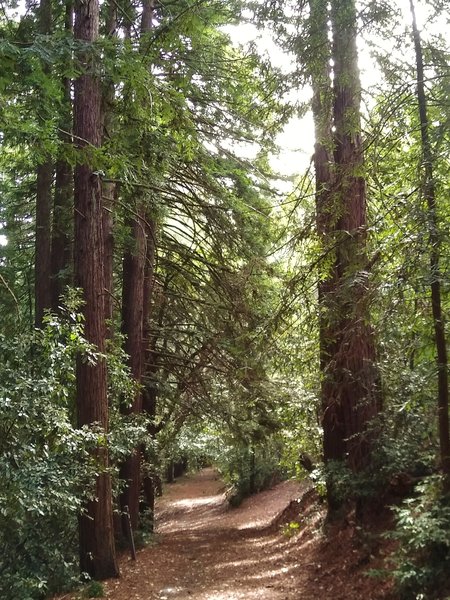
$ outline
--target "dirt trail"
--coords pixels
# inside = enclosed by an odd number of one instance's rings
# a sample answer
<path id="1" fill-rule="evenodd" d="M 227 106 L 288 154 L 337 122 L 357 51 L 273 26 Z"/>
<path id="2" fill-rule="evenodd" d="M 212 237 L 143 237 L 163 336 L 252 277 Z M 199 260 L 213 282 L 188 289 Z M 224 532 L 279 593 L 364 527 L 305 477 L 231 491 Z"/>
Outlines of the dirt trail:
<path id="1" fill-rule="evenodd" d="M 323 534 L 324 503 L 319 503 L 313 492 L 303 493 L 307 487 L 291 480 L 245 500 L 238 509 L 229 508 L 225 497 L 223 484 L 213 469 L 205 469 L 199 473 L 181 478 L 176 483 L 166 486 L 165 494 L 157 503 L 157 540 L 155 544 L 138 551 L 136 563 L 124 555 L 121 560 L 121 579 L 105 581 L 105 597 L 111 600 L 386 600 L 398 600 L 395 595 L 390 595 L 390 583 L 377 581 L 367 576 L 366 570 L 382 566 L 383 544 L 374 543 L 375 536 L 362 538 L 359 529 L 349 516 L 346 525 L 327 530 L 327 536 Z M 296 522 L 295 535 L 285 535 L 289 522 Z M 81 596 L 68 594 L 58 600 L 77 600 Z M 301 504 L 293 503 L 285 510 L 291 500 L 303 496 Z M 282 520 L 276 519 L 282 513 Z"/>
<path id="2" fill-rule="evenodd" d="M 301 566 L 294 556 L 295 547 L 291 539 L 268 527 L 290 502 L 301 494 L 301 486 L 295 482 L 285 482 L 248 499 L 237 509 L 228 508 L 222 483 L 213 469 L 206 469 L 199 473 L 182 478 L 168 487 L 157 505 L 157 522 L 158 544 L 139 551 L 136 564 L 126 560 L 121 566 L 122 576 L 120 580 L 111 580 L 106 583 L 107 597 L 112 600 L 251 600 L 256 598 L 271 600 L 297 600 L 301 598 L 317 598 L 316 594 L 308 596 L 298 594 L 296 573 Z"/>

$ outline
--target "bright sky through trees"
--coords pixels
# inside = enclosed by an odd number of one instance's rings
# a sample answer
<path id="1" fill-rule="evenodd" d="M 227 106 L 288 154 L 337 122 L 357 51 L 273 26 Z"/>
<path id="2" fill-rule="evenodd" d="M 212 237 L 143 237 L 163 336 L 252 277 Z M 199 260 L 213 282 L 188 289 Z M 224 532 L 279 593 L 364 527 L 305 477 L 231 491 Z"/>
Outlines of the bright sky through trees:
<path id="1" fill-rule="evenodd" d="M 280 153 L 272 156 L 271 164 L 275 171 L 285 177 L 294 177 L 304 172 L 310 165 L 314 151 L 314 126 L 311 112 L 309 111 L 302 118 L 294 117 L 277 137 Z M 249 22 L 237 25 L 226 26 L 225 30 L 231 37 L 235 44 L 244 46 L 254 43 L 262 54 L 268 56 L 273 65 L 287 72 L 294 67 L 294 57 L 283 51 L 275 41 L 270 28 L 260 28 Z M 382 82 L 381 72 L 372 54 L 372 45 L 399 60 L 405 60 L 404 55 L 399 53 L 395 46 L 395 38 L 379 39 L 359 40 L 359 61 L 363 91 L 363 111 L 366 101 L 368 108 L 373 102 L 369 91 Z M 423 31 L 423 36 L 443 34 L 447 23 L 432 21 L 430 7 L 417 3 L 416 12 L 418 22 Z M 398 36 L 411 36 L 411 17 L 409 0 L 396 0 L 396 4 L 402 15 L 404 21 L 394 33 Z M 309 87 L 292 92 L 290 100 L 300 103 L 309 102 L 312 93 Z M 279 181 L 280 191 L 286 192 L 290 191 L 291 184 Z M 251 148 L 244 150 L 245 156 L 251 157 Z M 411 48 L 411 56 L 407 58 L 412 65 L 414 59 Z"/>

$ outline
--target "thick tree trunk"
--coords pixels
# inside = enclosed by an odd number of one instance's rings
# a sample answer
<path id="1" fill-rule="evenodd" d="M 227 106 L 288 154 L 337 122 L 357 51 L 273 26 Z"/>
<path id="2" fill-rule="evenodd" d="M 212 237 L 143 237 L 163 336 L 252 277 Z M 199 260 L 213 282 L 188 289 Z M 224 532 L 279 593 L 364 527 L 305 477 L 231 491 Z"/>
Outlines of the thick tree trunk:
<path id="1" fill-rule="evenodd" d="M 155 0 L 143 0 L 143 8 L 141 20 L 141 34 L 145 35 L 150 32 L 153 26 L 154 1 Z"/>
<path id="2" fill-rule="evenodd" d="M 360 107 L 360 81 L 357 60 L 356 33 L 356 12 L 354 0 L 334 0 L 331 4 L 331 17 L 333 34 L 334 96 L 333 116 L 335 180 L 334 184 L 336 225 L 336 270 L 337 276 L 334 350 L 331 359 L 332 381 L 324 419 L 326 459 L 341 459 L 346 456 L 347 463 L 355 472 L 369 464 L 371 443 L 370 421 L 378 414 L 379 402 L 376 387 L 375 349 L 373 333 L 369 323 L 369 312 L 367 292 L 366 215 L 366 194 L 363 170 L 363 148 L 361 140 Z"/>
<path id="3" fill-rule="evenodd" d="M 321 377 L 322 421 L 324 432 L 324 460 L 343 460 L 345 452 L 345 429 L 339 406 L 332 400 L 335 386 L 334 359 L 338 350 L 338 328 L 335 299 L 338 280 L 336 257 L 336 212 L 334 188 L 333 125 L 333 92 L 331 76 L 331 61 L 332 50 L 328 35 L 329 12 L 327 0 L 310 0 L 310 23 L 309 32 L 311 43 L 316 49 L 315 56 L 311 69 L 311 75 L 313 91 L 312 109 L 315 127 L 315 150 L 314 159 L 316 190 L 316 224 L 326 271 L 320 273 L 318 286 L 320 359 Z"/>
<path id="4" fill-rule="evenodd" d="M 114 249 L 115 245 L 114 232 L 113 206 L 116 193 L 116 184 L 104 181 L 102 189 L 103 201 L 103 221 L 104 243 L 104 302 L 106 326 L 106 336 L 108 339 L 112 337 L 112 323 L 114 311 L 113 309 L 114 283 Z"/>
<path id="5" fill-rule="evenodd" d="M 437 212 L 436 194 L 433 170 L 433 154 L 429 134 L 428 112 L 424 81 L 424 69 L 421 39 L 417 25 L 413 0 L 409 0 L 412 17 L 412 25 L 416 59 L 417 77 L 417 97 L 421 130 L 422 156 L 423 183 L 422 188 L 423 196 L 427 203 L 430 253 L 431 300 L 438 373 L 438 415 L 441 463 L 442 471 L 446 476 L 447 488 L 450 489 L 450 449 L 449 416 L 448 365 L 444 314 L 442 310 L 441 287 L 440 254 L 441 250 L 439 223 Z"/>
<path id="6" fill-rule="evenodd" d="M 146 245 L 144 217 L 142 207 L 136 216 L 128 221 L 131 228 L 131 243 L 124 256 L 123 265 L 122 317 L 122 331 L 125 336 L 125 350 L 129 356 L 129 363 L 132 375 L 136 381 L 140 382 L 141 376 L 143 359 L 142 355 L 143 345 L 143 313 L 145 258 L 145 249 Z M 131 411 L 135 412 L 139 407 L 140 401 L 137 397 Z"/>
<path id="7" fill-rule="evenodd" d="M 318 294 L 319 308 L 321 386 L 324 459 L 326 464 L 335 461 L 347 464 L 354 472 L 363 468 L 369 463 L 371 442 L 370 422 L 377 413 L 375 354 L 373 335 L 370 327 L 365 272 L 367 268 L 366 243 L 366 203 L 360 118 L 360 87 L 356 43 L 356 18 L 354 0 L 332 1 L 331 5 L 324 0 L 310 0 L 310 34 L 311 47 L 315 48 L 311 66 L 311 76 L 313 88 L 313 111 L 316 139 L 314 160 L 316 180 L 316 211 L 317 231 L 322 246 L 324 270 L 320 275 Z M 328 482 L 328 502 L 331 513 L 340 506 L 340 501 L 336 496 L 332 477 Z M 333 40 L 329 42 L 329 24 L 331 20 Z M 331 57 L 333 61 L 333 81 L 331 75 Z"/>
<path id="8" fill-rule="evenodd" d="M 75 243 L 74 248 L 75 284 L 82 289 L 84 298 L 85 336 L 102 353 L 105 348 L 104 278 L 103 268 L 104 254 L 102 194 L 100 178 L 93 172 L 86 155 L 84 162 L 77 164 L 75 171 Z M 86 512 L 80 519 L 80 568 L 98 580 L 118 575 L 113 533 L 112 493 L 110 475 L 104 472 L 97 478 L 95 492 L 96 500 L 86 505 Z M 91 58 L 80 56 L 84 72 L 74 83 L 74 129 L 75 139 L 80 146 L 86 148 L 87 144 L 99 147 L 101 136 L 101 94 L 99 78 L 92 70 Z M 77 410 L 79 426 L 97 423 L 107 432 L 108 426 L 108 412 L 106 366 L 104 359 L 98 359 L 94 366 L 80 358 L 77 363 Z M 92 43 L 98 38 L 99 10 L 98 0 L 77 0 L 75 7 L 75 39 Z M 96 455 L 100 470 L 104 471 L 108 466 L 108 452 L 106 446 L 99 446 Z"/>
<path id="9" fill-rule="evenodd" d="M 156 250 L 156 225 L 153 219 L 147 216 L 146 223 L 146 253 L 144 279 L 143 314 L 143 378 L 142 409 L 152 421 L 156 415 L 157 401 L 157 394 L 155 378 L 157 369 L 156 365 L 154 341 L 151 334 L 150 314 L 154 285 L 154 273 Z M 144 473 L 143 480 L 143 489 L 146 508 L 149 512 L 153 521 L 155 498 L 155 485 L 157 478 L 155 473 Z M 148 435 L 155 435 L 154 431 L 150 430 Z M 145 446 L 142 450 L 143 455 L 145 455 Z"/>
<path id="10" fill-rule="evenodd" d="M 63 293 L 66 286 L 70 284 L 71 280 L 72 258 L 72 238 L 71 231 L 73 227 L 72 219 L 69 220 L 68 215 L 71 215 L 73 206 L 73 171 L 71 166 L 62 158 L 56 165 L 52 239 L 51 258 L 51 294 L 52 298 L 51 302 L 52 310 L 57 312 L 60 302 L 60 298 Z"/>
<path id="11" fill-rule="evenodd" d="M 334 140 L 335 186 L 337 216 L 336 229 L 337 236 L 336 266 L 338 279 L 336 293 L 336 347 L 332 358 L 333 386 L 329 396 L 325 424 L 338 423 L 330 436 L 325 435 L 325 459 L 343 458 L 346 454 L 348 464 L 355 472 L 367 465 L 370 455 L 370 435 L 368 428 L 378 409 L 375 370 L 375 350 L 373 336 L 369 323 L 365 268 L 367 264 L 366 247 L 366 203 L 365 180 L 363 174 L 363 149 L 361 139 L 360 110 L 360 83 L 357 62 L 356 33 L 356 16 L 354 0 L 345 0 L 343 4 L 337 0 L 331 3 L 332 9 L 334 77 L 334 104 L 333 108 Z M 341 428 L 346 436 L 342 440 Z"/>
<path id="12" fill-rule="evenodd" d="M 104 242 L 104 277 L 105 293 L 104 297 L 105 311 L 105 317 L 107 324 L 107 330 L 106 334 L 107 338 L 112 338 L 113 300 L 114 291 L 113 288 L 114 248 L 115 244 L 114 235 L 114 226 L 113 209 L 115 197 L 117 192 L 116 183 L 109 181 L 104 181 L 102 190 L 103 200 L 103 220 Z M 113 135 L 114 121 L 115 86 L 113 81 L 109 81 L 105 86 L 102 97 L 102 103 L 103 129 L 102 136 L 105 141 Z M 108 2 L 106 23 L 105 24 L 105 32 L 107 37 L 112 38 L 116 38 L 117 22 L 117 3 L 113 0 Z"/>

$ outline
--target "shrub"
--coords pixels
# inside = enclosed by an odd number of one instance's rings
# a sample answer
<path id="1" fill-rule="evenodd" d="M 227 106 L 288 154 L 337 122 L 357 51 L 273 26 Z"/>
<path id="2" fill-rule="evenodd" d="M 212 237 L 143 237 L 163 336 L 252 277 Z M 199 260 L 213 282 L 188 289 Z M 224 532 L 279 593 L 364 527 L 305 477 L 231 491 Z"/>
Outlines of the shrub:
<path id="1" fill-rule="evenodd" d="M 277 481 L 281 480 L 284 476 L 283 470 L 280 466 L 280 448 L 274 439 L 269 438 L 258 443 L 233 445 L 226 447 L 218 459 L 218 467 L 225 481 L 229 486 L 228 499 L 233 506 L 237 506 L 245 497 L 269 487 Z"/>
<path id="2" fill-rule="evenodd" d="M 400 543 L 393 559 L 394 568 L 393 572 L 400 596 L 406 600 L 425 598 L 429 600 L 433 598 L 442 598 L 442 587 L 448 584 L 448 574 L 450 570 L 450 495 L 443 493 L 443 480 L 441 476 L 435 475 L 426 478 L 421 484 L 416 487 L 416 495 L 412 498 L 407 499 L 400 507 L 394 509 L 396 514 L 396 529 L 391 535 Z"/>
<path id="3" fill-rule="evenodd" d="M 116 417 L 109 436 L 97 426 L 78 428 L 74 425 L 75 399 L 75 358 L 81 354 L 85 360 L 95 361 L 98 355 L 83 337 L 83 321 L 77 310 L 77 297 L 71 297 L 62 318 L 47 316 L 44 329 L 30 332 L 22 332 L 11 338 L 0 335 L 0 501 L 0 599 L 5 600 L 34 600 L 71 587 L 78 581 L 78 543 L 77 528 L 78 516 L 84 504 L 92 495 L 98 470 L 93 451 L 98 445 L 108 443 L 113 457 L 126 455 L 146 431 L 145 423 L 128 423 Z M 128 393 L 127 373 L 120 373 L 120 365 L 115 361 L 111 378 L 122 397 Z"/>
<path id="4" fill-rule="evenodd" d="M 0 479 L 2 483 L 0 494 L 0 596 L 6 600 L 19 598 L 23 600 L 43 597 L 51 590 L 64 587 L 76 576 L 76 533 L 77 517 L 83 500 L 90 491 L 96 468 L 90 457 L 89 449 L 96 441 L 98 436 L 94 431 L 73 428 L 70 415 L 73 404 L 75 354 L 83 348 L 89 360 L 93 358 L 92 350 L 81 336 L 81 321 L 74 316 L 64 323 L 48 318 L 45 329 L 18 335 L 10 340 L 0 335 Z"/>

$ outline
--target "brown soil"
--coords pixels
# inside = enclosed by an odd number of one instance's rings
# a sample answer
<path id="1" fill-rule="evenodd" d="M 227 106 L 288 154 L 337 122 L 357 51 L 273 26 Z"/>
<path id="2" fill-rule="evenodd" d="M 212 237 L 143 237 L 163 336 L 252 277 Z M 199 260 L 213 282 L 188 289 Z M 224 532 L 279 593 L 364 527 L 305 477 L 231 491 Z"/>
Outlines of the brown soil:
<path id="1" fill-rule="evenodd" d="M 125 556 L 121 561 L 121 578 L 105 582 L 106 597 L 111 600 L 342 600 L 376 600 L 388 597 L 389 586 L 364 575 L 367 569 L 381 566 L 380 544 L 377 538 L 362 534 L 350 520 L 342 527 L 323 533 L 324 508 L 307 485 L 291 481 L 285 482 L 245 500 L 239 508 L 228 508 L 223 484 L 213 469 L 206 469 L 196 474 L 184 477 L 166 487 L 164 496 L 157 503 L 157 543 L 138 551 L 136 563 Z M 65 599 L 77 597 L 68 595 Z"/>

